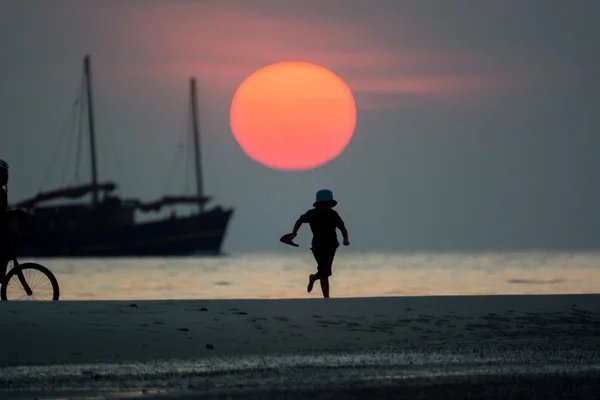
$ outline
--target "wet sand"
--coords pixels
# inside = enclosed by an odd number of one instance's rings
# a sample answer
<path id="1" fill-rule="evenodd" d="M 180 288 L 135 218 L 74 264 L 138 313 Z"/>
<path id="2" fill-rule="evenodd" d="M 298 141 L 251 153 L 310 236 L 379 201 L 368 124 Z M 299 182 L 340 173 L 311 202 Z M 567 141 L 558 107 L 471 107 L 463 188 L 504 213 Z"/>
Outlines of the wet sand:
<path id="1" fill-rule="evenodd" d="M 521 395 L 531 398 L 593 398 L 600 388 L 600 295 L 540 295 L 536 296 L 454 296 L 373 298 L 359 299 L 133 301 L 75 301 L 52 303 L 0 303 L 0 340 L 7 345 L 0 358 L 0 398 L 64 398 L 66 393 L 74 398 L 101 394 L 105 398 L 233 398 L 400 398 L 510 398 Z"/>

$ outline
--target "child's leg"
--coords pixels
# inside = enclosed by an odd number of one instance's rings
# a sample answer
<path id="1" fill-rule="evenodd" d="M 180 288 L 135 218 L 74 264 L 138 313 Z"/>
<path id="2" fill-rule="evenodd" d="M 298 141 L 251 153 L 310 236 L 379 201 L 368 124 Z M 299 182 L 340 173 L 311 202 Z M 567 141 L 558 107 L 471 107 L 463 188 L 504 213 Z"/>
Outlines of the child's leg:
<path id="1" fill-rule="evenodd" d="M 319 273 L 315 274 L 310 274 L 309 277 L 309 282 L 307 288 L 308 293 L 310 293 L 312 291 L 313 287 L 315 281 L 320 279 Z"/>
<path id="2" fill-rule="evenodd" d="M 322 290 L 323 296 L 325 298 L 329 298 L 329 278 L 325 276 L 324 276 L 320 278 L 320 282 Z"/>
<path id="3" fill-rule="evenodd" d="M 336 248 L 328 248 L 324 250 L 319 263 L 319 272 L 320 280 L 323 296 L 325 298 L 329 298 L 329 278 L 332 274 L 332 266 L 335 256 Z"/>
<path id="4" fill-rule="evenodd" d="M 317 265 L 318 273 L 309 275 L 309 282 L 306 290 L 310 293 L 316 280 L 320 280 L 323 296 L 325 298 L 329 298 L 329 278 L 332 274 L 331 270 L 333 261 L 335 256 L 336 248 L 321 248 L 315 249 L 313 246 L 312 251 Z"/>
<path id="5" fill-rule="evenodd" d="M 311 292 L 315 281 L 320 279 L 321 285 L 324 299 L 329 297 L 329 276 L 333 275 L 331 271 L 333 260 L 335 256 L 336 248 L 317 248 L 319 249 L 312 248 L 317 265 L 318 272 L 309 276 L 308 292 Z"/>
<path id="6" fill-rule="evenodd" d="M 315 273 L 317 274 L 310 274 L 309 277 L 309 282 L 307 288 L 307 292 L 309 293 L 312 291 L 313 287 L 315 281 L 320 279 L 319 272 Z M 317 263 L 317 268 L 318 270 L 318 266 L 320 257 L 319 256 L 319 252 L 313 247 L 312 246 L 311 250 L 313 254 L 314 258 Z"/>

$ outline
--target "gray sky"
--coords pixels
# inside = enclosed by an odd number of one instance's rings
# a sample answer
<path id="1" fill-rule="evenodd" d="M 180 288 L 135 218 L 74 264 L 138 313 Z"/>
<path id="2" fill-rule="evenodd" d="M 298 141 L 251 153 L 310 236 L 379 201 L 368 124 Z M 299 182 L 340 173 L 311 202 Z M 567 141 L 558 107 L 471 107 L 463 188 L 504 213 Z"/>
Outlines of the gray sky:
<path id="1" fill-rule="evenodd" d="M 189 76 L 198 78 L 205 187 L 217 202 L 236 209 L 224 247 L 229 252 L 284 250 L 277 240 L 312 203 L 316 189 L 332 188 L 356 250 L 433 250 L 559 248 L 597 247 L 600 242 L 600 157 L 599 49 L 598 49 L 600 1 L 402 1 L 388 0 L 352 1 L 333 0 L 127 1 L 0 0 L 0 156 L 12 165 L 8 199 L 13 202 L 75 180 L 75 148 L 56 150 L 79 86 L 84 54 L 92 55 L 99 154 L 100 179 L 118 181 L 121 195 L 149 200 L 186 190 L 186 162 L 178 147 L 185 132 Z M 237 144 L 229 128 L 229 108 L 235 90 L 245 77 L 268 63 L 291 60 L 313 62 L 332 70 L 348 83 L 357 103 L 357 123 L 354 137 L 341 156 L 320 168 L 306 172 L 273 171 L 249 159 Z M 78 182 L 88 179 L 87 140 Z M 298 241 L 309 244 L 309 229 L 305 226 Z M 187 163 L 188 193 L 192 191 L 191 161 Z M 63 182 L 63 165 L 67 161 L 68 174 Z"/>

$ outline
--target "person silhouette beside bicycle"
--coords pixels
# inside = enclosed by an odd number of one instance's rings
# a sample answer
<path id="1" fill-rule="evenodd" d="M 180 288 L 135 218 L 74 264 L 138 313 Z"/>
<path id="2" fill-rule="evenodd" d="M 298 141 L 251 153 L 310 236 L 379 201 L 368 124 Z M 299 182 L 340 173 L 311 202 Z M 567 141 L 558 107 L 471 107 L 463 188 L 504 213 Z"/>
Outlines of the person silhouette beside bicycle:
<path id="1" fill-rule="evenodd" d="M 22 210 L 8 210 L 7 185 L 9 178 L 9 164 L 0 158 L 0 299 L 4 301 L 10 299 L 23 299 L 25 295 L 27 299 L 40 300 L 49 300 L 58 301 L 60 294 L 58 281 L 51 271 L 39 264 L 33 263 L 19 263 L 16 258 L 17 246 L 24 240 L 32 237 L 32 227 L 29 214 Z M 13 261 L 11 270 L 7 273 L 9 261 Z M 33 274 L 38 275 L 32 279 Z"/>
<path id="2" fill-rule="evenodd" d="M 10 237 L 8 227 L 7 214 L 8 208 L 7 187 L 9 176 L 9 166 L 7 162 L 1 159 L 0 160 L 0 279 L 4 277 L 9 259 L 9 241 Z"/>

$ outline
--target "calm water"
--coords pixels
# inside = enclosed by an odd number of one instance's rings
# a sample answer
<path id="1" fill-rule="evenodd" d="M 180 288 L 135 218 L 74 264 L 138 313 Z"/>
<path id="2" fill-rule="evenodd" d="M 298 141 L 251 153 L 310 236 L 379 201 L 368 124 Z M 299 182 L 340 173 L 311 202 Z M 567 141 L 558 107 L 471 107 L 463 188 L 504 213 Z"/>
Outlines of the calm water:
<path id="1" fill-rule="evenodd" d="M 336 257 L 331 282 L 331 296 L 336 297 L 507 294 L 600 293 L 600 252 L 574 253 L 426 254 L 341 253 Z M 219 258 L 73 259 L 66 260 L 48 259 L 34 260 L 49 267 L 58 278 L 61 288 L 61 300 L 184 299 L 263 298 L 292 298 L 321 297 L 318 282 L 310 295 L 306 293 L 307 276 L 316 269 L 310 252 L 299 252 L 294 255 L 266 254 L 238 255 Z"/>

